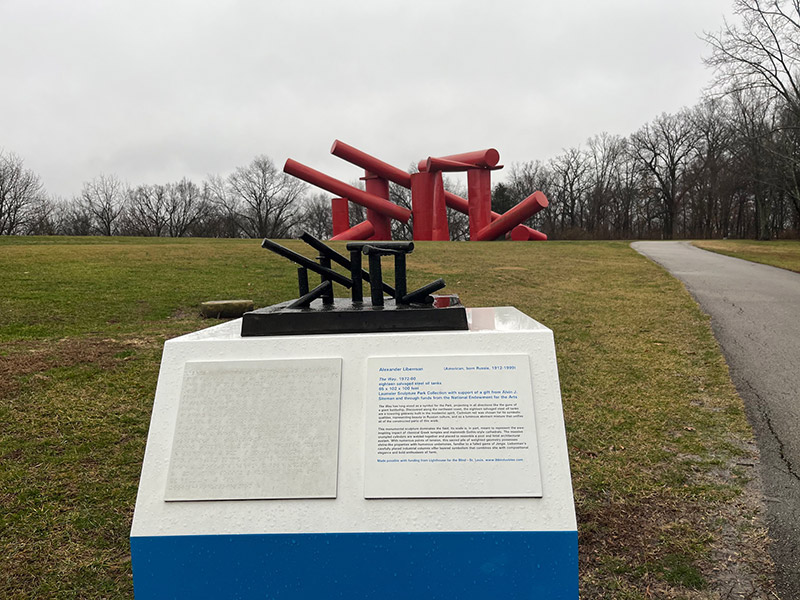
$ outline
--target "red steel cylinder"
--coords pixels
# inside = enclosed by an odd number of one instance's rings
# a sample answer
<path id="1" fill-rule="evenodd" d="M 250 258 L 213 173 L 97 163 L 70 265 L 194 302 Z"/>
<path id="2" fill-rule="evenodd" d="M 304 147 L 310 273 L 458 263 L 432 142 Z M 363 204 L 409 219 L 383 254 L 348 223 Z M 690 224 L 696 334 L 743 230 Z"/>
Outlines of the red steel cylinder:
<path id="1" fill-rule="evenodd" d="M 547 235 L 539 231 L 524 225 L 520 225 L 528 230 L 529 240 L 536 241 L 547 241 L 548 237 Z"/>
<path id="2" fill-rule="evenodd" d="M 525 225 L 520 224 L 513 228 L 510 235 L 512 241 L 527 241 L 530 239 L 528 229 Z"/>
<path id="3" fill-rule="evenodd" d="M 499 152 L 495 149 L 491 148 L 489 149 L 457 154 L 440 157 L 431 158 L 419 162 L 418 167 L 420 171 L 429 170 L 431 167 L 431 160 L 440 164 L 448 164 L 461 163 L 474 168 L 494 168 L 499 162 Z"/>
<path id="4" fill-rule="evenodd" d="M 331 153 L 338 157 L 409 189 L 411 188 L 411 175 L 408 173 L 339 140 L 335 140 L 331 149 Z M 447 206 L 465 214 L 469 213 L 468 201 L 460 196 L 446 191 L 445 196 Z M 501 216 L 496 213 L 492 213 L 493 219 Z M 426 161 L 420 161 L 423 166 Z"/>
<path id="5" fill-rule="evenodd" d="M 492 222 L 491 215 L 491 171 L 484 169 L 472 169 L 467 172 L 468 178 L 469 229 L 470 233 L 470 240 L 477 240 L 479 233 Z"/>
<path id="6" fill-rule="evenodd" d="M 429 157 L 425 161 L 425 167 L 424 171 L 431 172 L 435 171 L 454 172 L 461 172 L 468 171 L 475 168 L 474 165 L 441 158 Z"/>
<path id="7" fill-rule="evenodd" d="M 445 191 L 445 199 L 448 207 L 464 214 L 469 214 L 469 204 L 467 200 L 450 192 Z M 490 212 L 492 222 L 497 219 L 502 215 L 493 211 Z"/>
<path id="8" fill-rule="evenodd" d="M 499 162 L 499 153 L 495 148 L 488 149 L 451 155 L 440 157 L 445 160 L 467 163 L 477 167 L 490 168 L 495 167 Z"/>
<path id="9" fill-rule="evenodd" d="M 432 239 L 435 241 L 449 241 L 450 237 L 446 208 L 445 192 L 443 182 L 443 177 L 441 171 L 432 173 L 433 177 L 432 218 Z"/>
<path id="10" fill-rule="evenodd" d="M 284 168 L 284 172 L 339 196 L 347 197 L 349 200 L 388 217 L 397 219 L 405 223 L 410 217 L 411 211 L 379 197 L 356 188 L 291 159 L 287 159 Z"/>
<path id="11" fill-rule="evenodd" d="M 511 230 L 511 239 L 514 241 L 545 241 L 548 239 L 546 234 L 522 224 L 519 224 Z"/>
<path id="12" fill-rule="evenodd" d="M 413 227 L 413 239 L 421 241 L 433 240 L 433 176 L 428 173 L 415 173 L 410 176 L 412 203 Z"/>
<path id="13" fill-rule="evenodd" d="M 414 213 L 414 239 L 433 239 L 433 206 L 429 210 L 424 207 L 424 202 L 415 204 L 412 182 L 412 175 L 378 159 L 339 140 L 335 140 L 331 149 L 332 154 L 390 181 L 412 190 L 412 209 Z M 499 154 L 495 148 L 440 157 L 443 160 L 470 164 L 487 169 L 495 167 L 499 161 Z M 446 206 L 465 214 L 470 214 L 470 204 L 468 200 L 445 190 L 444 195 Z M 529 239 L 547 239 L 546 235 L 528 227 Z M 503 216 L 489 209 L 489 222 L 493 223 Z M 427 158 L 419 163 L 420 172 L 427 170 Z M 421 223 L 420 231 L 417 230 Z"/>
<path id="14" fill-rule="evenodd" d="M 478 232 L 477 237 L 472 239 L 477 239 L 481 241 L 493 240 L 503 235 L 518 225 L 523 221 L 550 205 L 542 191 L 538 191 L 533 194 L 512 208 Z"/>
<path id="15" fill-rule="evenodd" d="M 349 217 L 349 206 L 347 198 L 332 198 L 331 201 L 332 216 L 333 232 L 333 236 L 337 236 L 350 228 Z"/>
<path id="16" fill-rule="evenodd" d="M 364 221 L 333 237 L 332 237 L 330 241 L 340 241 L 344 240 L 355 241 L 366 240 L 374 235 L 374 226 L 368 221 Z"/>
<path id="17" fill-rule="evenodd" d="M 367 220 L 372 223 L 375 230 L 374 234 L 370 239 L 387 241 L 392 239 L 390 219 L 377 211 L 367 208 Z M 389 181 L 367 170 L 364 177 L 366 192 L 389 201 Z"/>
<path id="18" fill-rule="evenodd" d="M 410 177 L 409 173 L 395 167 L 347 144 L 339 140 L 335 140 L 331 148 L 331 153 L 338 157 L 388 180 L 407 188 L 411 187 Z"/>
<path id="19" fill-rule="evenodd" d="M 465 214 L 469 214 L 469 204 L 467 200 L 457 195 L 447 191 L 445 191 L 445 198 L 447 206 L 453 209 Z"/>

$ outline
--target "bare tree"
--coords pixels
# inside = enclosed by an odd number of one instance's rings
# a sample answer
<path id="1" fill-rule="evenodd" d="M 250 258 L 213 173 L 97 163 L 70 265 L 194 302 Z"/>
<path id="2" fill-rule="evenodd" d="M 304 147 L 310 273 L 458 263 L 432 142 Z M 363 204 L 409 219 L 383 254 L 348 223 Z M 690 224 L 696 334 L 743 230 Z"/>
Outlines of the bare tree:
<path id="1" fill-rule="evenodd" d="M 741 106 L 741 99 L 757 97 L 762 106 L 750 108 L 769 113 L 763 123 L 769 122 L 769 132 L 760 131 L 757 145 L 755 137 L 750 139 L 750 149 L 761 154 L 770 153 L 774 156 L 752 156 L 750 162 L 755 175 L 763 179 L 753 181 L 757 236 L 761 239 L 769 239 L 771 229 L 781 230 L 784 224 L 775 222 L 776 217 L 783 219 L 785 197 L 793 203 L 795 221 L 800 222 L 800 160 L 796 145 L 800 123 L 800 0 L 734 0 L 734 10 L 740 21 L 734 24 L 726 23 L 720 32 L 706 34 L 705 38 L 714 50 L 707 62 L 715 68 L 717 75 L 716 84 L 723 92 L 736 95 Z M 775 163 L 778 169 L 764 187 L 764 177 L 767 173 L 763 167 L 769 163 Z M 769 143 L 764 143 L 766 137 L 772 138 Z M 751 134 L 754 123 L 750 123 Z"/>
<path id="2" fill-rule="evenodd" d="M 142 185 L 128 191 L 125 212 L 121 229 L 125 234 L 160 237 L 164 234 L 167 222 L 166 207 L 166 194 L 165 187 L 160 185 Z"/>
<path id="3" fill-rule="evenodd" d="M 100 235 L 109 236 L 116 234 L 119 219 L 124 209 L 125 187 L 116 176 L 101 175 L 89 182 L 84 183 L 81 198 L 84 209 L 91 215 L 93 230 Z"/>
<path id="4" fill-rule="evenodd" d="M 774 138 L 773 151 L 779 166 L 777 184 L 785 193 L 792 205 L 795 230 L 800 234 L 800 115 L 785 109 L 778 114 L 780 124 Z"/>
<path id="5" fill-rule="evenodd" d="M 543 191 L 552 205 L 549 209 L 538 213 L 526 221 L 526 225 L 542 230 L 549 235 L 553 235 L 557 228 L 557 216 L 560 212 L 562 198 L 556 193 L 553 181 L 553 173 L 548 166 L 539 161 L 531 161 L 523 163 L 515 163 L 511 166 L 508 181 L 508 197 L 494 209 L 500 212 L 504 212 L 520 202 L 537 190 Z"/>
<path id="6" fill-rule="evenodd" d="M 331 237 L 333 233 L 331 202 L 330 197 L 324 193 L 318 193 L 309 198 L 304 202 L 300 221 L 300 225 L 303 230 L 320 239 L 327 239 Z"/>
<path id="7" fill-rule="evenodd" d="M 253 237 L 281 238 L 289 236 L 300 216 L 299 205 L 305 186 L 301 181 L 277 170 L 272 161 L 267 157 L 262 155 L 255 158 L 248 166 L 239 168 L 227 179 L 228 197 L 234 201 L 237 208 L 236 212 L 242 228 L 246 235 Z"/>
<path id="8" fill-rule="evenodd" d="M 800 114 L 800 16 L 800 0 L 734 0 L 734 11 L 740 19 L 739 25 L 726 22 L 720 33 L 707 33 L 705 38 L 714 51 L 706 62 L 716 68 L 717 74 L 716 84 L 727 92 L 748 89 L 766 90 L 771 96 L 780 98 L 795 112 Z"/>
<path id="9" fill-rule="evenodd" d="M 60 231 L 60 221 L 62 214 L 60 205 L 54 200 L 42 194 L 40 198 L 30 205 L 28 209 L 22 233 L 26 235 L 58 235 Z"/>
<path id="10" fill-rule="evenodd" d="M 740 203 L 736 216 L 737 222 L 734 228 L 737 236 L 746 237 L 749 226 L 747 219 L 748 207 L 753 206 L 753 230 L 757 239 L 766 240 L 771 238 L 770 217 L 774 193 L 772 182 L 775 168 L 775 158 L 770 149 L 775 129 L 773 123 L 774 113 L 764 100 L 764 93 L 760 90 L 746 90 L 732 94 L 733 106 L 735 113 L 733 121 L 734 133 L 735 168 L 744 178 L 737 195 Z"/>
<path id="11" fill-rule="evenodd" d="M 736 177 L 731 168 L 733 135 L 732 120 L 728 104 L 723 98 L 709 98 L 694 107 L 689 115 L 696 134 L 696 139 L 687 169 L 686 191 L 686 200 L 683 204 L 684 208 L 684 226 L 688 236 L 709 238 L 716 235 L 727 237 L 732 195 L 732 186 Z"/>
<path id="12" fill-rule="evenodd" d="M 665 239 L 672 239 L 675 233 L 675 223 L 682 192 L 681 186 L 683 182 L 685 164 L 694 146 L 695 134 L 691 121 L 685 111 L 675 115 L 663 114 L 631 136 L 631 151 L 638 162 L 652 177 L 655 183 L 655 191 L 660 199 L 662 211 L 662 234 Z"/>
<path id="13" fill-rule="evenodd" d="M 209 204 L 209 212 L 203 221 L 203 235 L 214 237 L 228 237 L 233 238 L 242 236 L 242 231 L 237 210 L 238 206 L 236 198 L 229 192 L 226 180 L 218 175 L 212 175 L 204 182 L 202 195 Z"/>
<path id="14" fill-rule="evenodd" d="M 567 237 L 574 237 L 577 231 L 585 228 L 586 214 L 586 194 L 589 184 L 587 177 L 588 161 L 586 153 L 579 148 L 571 148 L 550 161 L 549 168 L 553 176 L 552 185 L 554 193 L 560 200 L 556 207 L 559 213 L 561 229 Z"/>
<path id="15" fill-rule="evenodd" d="M 0 152 L 0 235 L 11 235 L 21 233 L 32 208 L 43 200 L 44 194 L 43 187 L 39 178 L 32 170 L 25 168 L 22 159 L 15 154 Z"/>
<path id="16" fill-rule="evenodd" d="M 60 209 L 61 215 L 59 229 L 59 233 L 63 235 L 78 236 L 87 236 L 93 234 L 93 220 L 91 215 L 80 197 L 74 197 L 71 199 L 62 203 Z"/>
<path id="17" fill-rule="evenodd" d="M 642 198 L 644 197 L 641 170 L 631 155 L 630 148 L 630 142 L 627 138 L 622 141 L 623 153 L 618 162 L 616 176 L 617 180 L 614 192 L 614 199 L 610 207 L 611 218 L 614 236 L 624 239 L 632 237 L 642 236 L 642 221 L 636 218 Z"/>
<path id="18" fill-rule="evenodd" d="M 585 227 L 595 238 L 600 237 L 605 238 L 611 236 L 608 228 L 611 205 L 614 201 L 614 194 L 619 185 L 619 173 L 620 163 L 623 159 L 626 147 L 623 138 L 603 132 L 599 135 L 594 136 L 588 140 L 587 191 L 587 210 Z"/>
<path id="19" fill-rule="evenodd" d="M 169 184 L 165 188 L 165 210 L 167 234 L 171 237 L 182 237 L 187 235 L 192 228 L 206 216 L 209 211 L 209 204 L 198 186 L 189 179 L 185 178 L 178 182 Z"/>

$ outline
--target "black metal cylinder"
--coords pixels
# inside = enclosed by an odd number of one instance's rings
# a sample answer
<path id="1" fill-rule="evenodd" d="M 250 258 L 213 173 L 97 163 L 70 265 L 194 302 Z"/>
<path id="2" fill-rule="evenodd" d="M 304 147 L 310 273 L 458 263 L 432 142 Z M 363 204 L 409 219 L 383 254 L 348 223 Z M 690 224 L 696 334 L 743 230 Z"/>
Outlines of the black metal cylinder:
<path id="1" fill-rule="evenodd" d="M 403 304 L 403 299 L 406 294 L 407 288 L 406 265 L 406 253 L 395 254 L 395 259 L 394 263 L 395 267 L 395 299 L 397 304 Z"/>
<path id="2" fill-rule="evenodd" d="M 384 306 L 382 285 L 381 258 L 379 254 L 370 254 L 368 258 L 369 262 L 370 287 L 371 291 L 371 301 L 373 306 Z"/>
<path id="3" fill-rule="evenodd" d="M 330 280 L 326 280 L 309 292 L 287 305 L 286 308 L 294 309 L 295 308 L 308 308 L 313 301 L 332 289 L 333 285 Z"/>
<path id="4" fill-rule="evenodd" d="M 405 295 L 402 300 L 404 304 L 413 303 L 420 303 L 427 304 L 431 302 L 432 298 L 429 299 L 429 295 L 436 291 L 445 287 L 445 283 L 443 279 L 440 278 L 414 291 Z"/>
<path id="5" fill-rule="evenodd" d="M 340 254 L 306 232 L 304 232 L 300 237 L 303 241 L 321 253 L 326 255 L 334 262 L 350 270 L 352 261 Z M 347 245 L 351 258 L 352 259 L 354 250 L 358 252 L 367 242 L 353 242 Z M 384 292 L 394 297 L 396 292 L 392 286 L 384 281 L 383 286 Z M 369 282 L 368 272 L 362 268 L 360 275 L 362 280 Z M 363 300 L 363 290 L 359 297 Z M 354 248 L 349 247 L 354 244 Z M 356 245 L 359 250 L 355 250 Z M 358 301 L 354 297 L 353 301 Z M 386 242 L 376 242 L 379 243 L 388 243 Z M 410 242 L 401 242 L 407 244 Z"/>
<path id="6" fill-rule="evenodd" d="M 334 299 L 333 288 L 331 285 L 326 291 L 321 294 L 321 298 L 324 305 L 334 305 Z M 331 270 L 331 261 L 329 257 L 321 254 L 318 258 L 320 266 L 327 270 Z M 329 280 L 328 274 L 324 273 L 321 276 L 321 284 Z"/>
<path id="7" fill-rule="evenodd" d="M 354 303 L 359 303 L 363 302 L 363 284 L 362 277 L 361 254 L 360 250 L 350 250 L 350 270 L 352 283 L 351 294 L 351 298 Z"/>
<path id="8" fill-rule="evenodd" d="M 288 259 L 321 275 L 326 275 L 331 280 L 350 289 L 352 283 L 350 279 L 331 269 L 326 269 L 310 259 L 278 244 L 268 239 L 264 239 L 262 243 L 262 247 Z"/>
<path id="9" fill-rule="evenodd" d="M 298 267 L 297 271 L 298 281 L 299 296 L 303 296 L 309 293 L 308 270 L 304 267 Z"/>
<path id="10" fill-rule="evenodd" d="M 372 246 L 379 249 L 387 249 L 409 253 L 414 250 L 414 241 L 368 241 L 358 241 L 348 242 L 346 246 L 347 250 L 361 249 L 366 245 Z"/>

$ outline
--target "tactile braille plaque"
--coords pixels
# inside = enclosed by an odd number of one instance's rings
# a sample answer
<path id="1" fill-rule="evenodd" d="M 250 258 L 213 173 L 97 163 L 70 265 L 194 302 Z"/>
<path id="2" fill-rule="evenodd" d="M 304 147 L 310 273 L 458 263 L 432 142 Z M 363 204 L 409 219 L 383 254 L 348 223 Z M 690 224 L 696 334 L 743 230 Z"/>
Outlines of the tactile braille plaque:
<path id="1" fill-rule="evenodd" d="M 166 501 L 310 498 L 336 498 L 340 399 L 341 393 L 341 358 L 318 359 L 187 362 L 184 371 L 165 496 Z"/>

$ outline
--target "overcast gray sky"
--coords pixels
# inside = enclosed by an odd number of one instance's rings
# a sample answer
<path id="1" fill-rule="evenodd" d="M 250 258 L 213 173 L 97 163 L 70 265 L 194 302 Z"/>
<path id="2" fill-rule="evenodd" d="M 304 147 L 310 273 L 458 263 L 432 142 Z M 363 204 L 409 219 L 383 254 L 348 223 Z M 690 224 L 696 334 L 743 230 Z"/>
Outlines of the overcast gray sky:
<path id="1" fill-rule="evenodd" d="M 657 115 L 696 103 L 712 74 L 701 61 L 708 52 L 701 32 L 720 28 L 731 0 L 599 0 L 455 1 L 263 1 L 0 0 L 0 148 L 17 154 L 40 175 L 48 191 L 68 198 L 79 193 L 83 182 L 102 174 L 115 174 L 132 185 L 169 182 L 187 176 L 199 182 L 209 174 L 226 174 L 263 153 L 281 166 L 288 156 L 347 181 L 359 177 L 358 170 L 328 153 L 336 137 L 404 169 L 421 158 L 489 147 L 498 148 L 503 164 L 549 158 L 601 131 L 626 135 Z"/>

